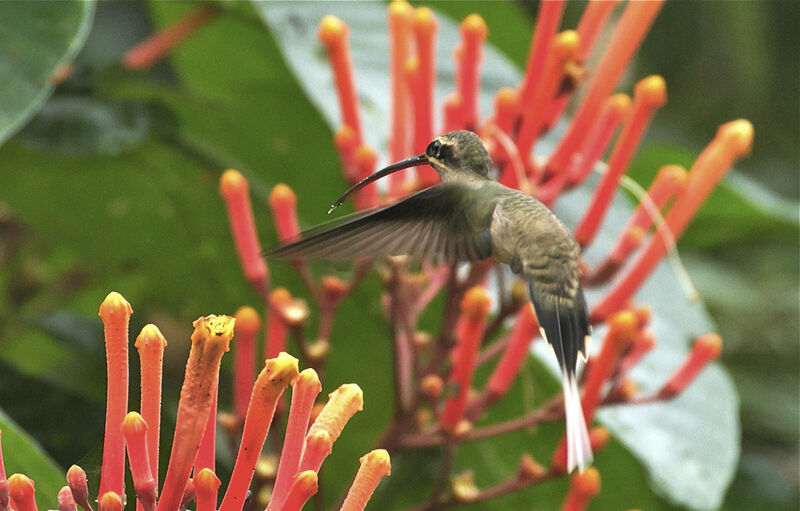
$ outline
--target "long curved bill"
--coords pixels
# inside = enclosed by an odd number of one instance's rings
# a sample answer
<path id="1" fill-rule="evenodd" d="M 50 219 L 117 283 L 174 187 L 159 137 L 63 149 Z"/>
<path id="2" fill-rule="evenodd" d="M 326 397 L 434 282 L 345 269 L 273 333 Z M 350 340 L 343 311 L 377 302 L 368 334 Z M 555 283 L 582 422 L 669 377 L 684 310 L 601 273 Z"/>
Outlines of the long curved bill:
<path id="1" fill-rule="evenodd" d="M 353 192 L 370 183 L 395 172 L 410 167 L 423 165 L 429 162 L 424 153 L 388 166 L 373 173 L 354 185 L 343 194 L 331 207 L 328 213 L 330 213 L 341 205 Z"/>

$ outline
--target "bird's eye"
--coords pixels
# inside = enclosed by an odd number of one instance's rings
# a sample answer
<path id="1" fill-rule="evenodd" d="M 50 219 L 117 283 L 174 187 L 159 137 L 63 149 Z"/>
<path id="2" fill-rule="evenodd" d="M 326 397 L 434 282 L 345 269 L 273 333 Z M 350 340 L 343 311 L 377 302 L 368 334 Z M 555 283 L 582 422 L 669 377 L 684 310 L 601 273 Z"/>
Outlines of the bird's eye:
<path id="1" fill-rule="evenodd" d="M 429 145 L 426 150 L 426 152 L 428 155 L 438 159 L 441 157 L 441 153 L 442 145 L 439 140 L 433 140 Z"/>

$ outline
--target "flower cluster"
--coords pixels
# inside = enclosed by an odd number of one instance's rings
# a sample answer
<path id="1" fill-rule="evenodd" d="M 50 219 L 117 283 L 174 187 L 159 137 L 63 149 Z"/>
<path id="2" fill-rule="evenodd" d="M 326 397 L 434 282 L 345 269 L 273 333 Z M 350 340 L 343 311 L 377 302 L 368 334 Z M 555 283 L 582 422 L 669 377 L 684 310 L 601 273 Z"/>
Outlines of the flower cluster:
<path id="1" fill-rule="evenodd" d="M 193 500 L 197 511 L 254 509 L 256 505 L 269 510 L 299 511 L 310 497 L 317 492 L 318 471 L 349 419 L 363 407 L 363 393 L 357 384 L 344 384 L 332 393 L 324 406 L 314 407 L 322 386 L 314 368 L 298 372 L 298 360 L 283 351 L 266 360 L 258 376 L 252 379 L 255 358 L 251 343 L 259 328 L 259 319 L 249 307 L 241 308 L 236 317 L 212 315 L 196 319 L 178 407 L 174 436 L 165 478 L 159 488 L 158 480 L 162 363 L 166 341 L 155 324 L 145 325 L 135 342 L 141 362 L 141 412 L 128 411 L 128 327 L 133 308 L 119 293 L 111 292 L 99 307 L 104 326 L 108 368 L 107 408 L 102 463 L 97 504 L 99 511 L 122 511 L 125 501 L 124 477 L 126 453 L 136 495 L 137 508 L 146 511 L 172 511 L 186 508 Z M 218 493 L 221 483 L 215 473 L 215 454 L 219 365 L 233 338 L 235 323 L 237 331 L 237 374 L 242 374 L 240 351 L 245 353 L 251 376 L 247 397 L 236 387 L 236 414 L 242 419 L 226 431 L 232 438 L 240 437 L 239 447 L 230 480 L 219 504 Z M 277 470 L 270 478 L 274 484 L 272 493 L 251 498 L 249 491 L 264 443 L 283 394 L 291 386 L 291 397 L 283 446 Z M 377 448 L 365 455 L 342 509 L 350 511 L 363 510 L 377 484 L 390 470 L 389 454 Z M 0 511 L 35 511 L 34 482 L 24 474 L 12 474 L 7 480 L 0 447 Z M 67 483 L 58 494 L 58 507 L 60 511 L 91 510 L 87 476 L 82 468 L 74 464 L 65 475 Z"/>
<path id="2" fill-rule="evenodd" d="M 441 106 L 443 123 L 434 127 L 435 45 L 438 23 L 431 9 L 396 0 L 388 6 L 391 70 L 391 119 L 388 153 L 391 162 L 422 151 L 435 134 L 460 128 L 479 133 L 493 157 L 499 182 L 531 194 L 552 207 L 562 193 L 582 184 L 598 167 L 604 171 L 574 235 L 582 248 L 592 245 L 625 172 L 656 111 L 666 103 L 666 83 L 659 75 L 647 76 L 636 83 L 632 96 L 613 91 L 661 8 L 663 2 L 628 2 L 593 74 L 584 65 L 617 2 L 589 1 L 577 29 L 558 32 L 564 1 L 541 2 L 527 66 L 520 86 L 497 91 L 492 116 L 481 120 L 478 104 L 482 47 L 489 31 L 480 16 L 470 15 L 460 24 L 461 42 L 455 49 L 456 87 Z M 418 509 L 441 509 L 461 503 L 485 500 L 567 474 L 565 441 L 557 445 L 547 469 L 527 454 L 521 456 L 517 473 L 497 485 L 478 489 L 468 473 L 452 475 L 450 462 L 460 444 L 563 418 L 563 405 L 559 396 L 513 420 L 477 427 L 476 422 L 508 392 L 540 329 L 519 282 L 509 283 L 493 262 L 473 263 L 465 273 L 446 265 L 417 264 L 403 256 L 376 262 L 385 285 L 382 303 L 391 328 L 394 353 L 395 413 L 378 445 L 390 451 L 433 446 L 446 446 L 442 473 L 427 501 Z M 662 167 L 605 260 L 593 267 L 582 261 L 582 284 L 588 288 L 611 282 L 608 292 L 591 309 L 591 322 L 608 326 L 599 352 L 588 360 L 581 380 L 583 412 L 590 423 L 597 408 L 609 404 L 635 404 L 669 399 L 679 394 L 721 350 L 721 339 L 713 333 L 699 337 L 683 363 L 655 395 L 641 395 L 628 372 L 658 342 L 650 324 L 650 307 L 633 300 L 637 290 L 675 243 L 710 192 L 736 159 L 749 153 L 753 135 L 752 125 L 744 119 L 723 124 L 689 171 L 673 164 Z M 357 261 L 349 283 L 330 276 L 317 280 L 303 259 L 290 262 L 308 287 L 320 315 L 320 328 L 313 344 L 306 340 L 305 322 L 312 309 L 281 288 L 271 292 L 249 208 L 246 182 L 240 173 L 229 169 L 222 176 L 222 189 L 245 275 L 262 297 L 271 314 L 289 325 L 302 359 L 319 368 L 329 348 L 330 331 L 336 307 L 367 271 L 371 261 Z M 343 123 L 334 136 L 346 181 L 354 183 L 375 171 L 379 152 L 364 141 L 347 25 L 332 15 L 320 21 L 318 37 L 329 55 Z M 435 184 L 439 178 L 430 167 L 418 167 L 418 173 L 393 174 L 383 194 L 374 186 L 358 189 L 353 200 L 357 211 L 388 204 L 410 192 Z M 299 239 L 296 198 L 287 184 L 278 184 L 268 197 L 279 238 L 285 242 Z M 591 468 L 574 476 L 563 509 L 583 509 L 600 488 L 599 469 Z M 586 89 L 566 132 L 550 155 L 537 154 L 536 144 L 560 119 L 576 88 Z M 434 298 L 444 291 L 445 299 L 438 334 L 418 330 L 418 319 Z M 475 370 L 499 358 L 483 389 L 473 389 Z M 597 426 L 590 431 L 591 449 L 600 450 L 608 438 L 608 431 Z M 487 287 L 487 275 L 497 271 L 497 313 L 490 314 L 491 293 Z M 267 344 L 285 346 L 285 330 Z"/>

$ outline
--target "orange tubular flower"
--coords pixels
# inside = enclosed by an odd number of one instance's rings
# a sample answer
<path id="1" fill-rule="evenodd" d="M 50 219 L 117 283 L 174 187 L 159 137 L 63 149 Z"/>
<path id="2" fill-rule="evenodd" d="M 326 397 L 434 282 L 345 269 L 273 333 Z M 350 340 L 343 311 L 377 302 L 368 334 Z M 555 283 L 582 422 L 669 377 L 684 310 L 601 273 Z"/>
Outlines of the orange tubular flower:
<path id="1" fill-rule="evenodd" d="M 297 473 L 312 409 L 314 402 L 322 387 L 317 372 L 309 368 L 301 372 L 293 385 L 291 402 L 286 430 L 277 473 L 270 503 L 274 508 L 279 509 L 291 483 L 292 477 Z"/>
<path id="2" fill-rule="evenodd" d="M 566 474 L 568 469 L 567 446 L 565 442 L 561 442 L 553 454 L 551 462 L 551 470 L 557 474 Z M 599 452 L 607 443 L 610 437 L 608 430 L 600 426 L 589 429 L 589 444 L 593 453 Z"/>
<path id="3" fill-rule="evenodd" d="M 603 102 L 611 93 L 625 68 L 642 41 L 663 4 L 663 0 L 644 2 L 632 2 L 628 4 L 615 30 L 611 40 L 597 68 L 603 71 L 595 74 L 575 115 L 565 135 L 561 138 L 555 151 L 550 155 L 547 165 L 549 173 L 557 174 L 565 169 L 571 158 L 587 135 L 589 130 L 595 123 Z"/>
<path id="4" fill-rule="evenodd" d="M 569 185 L 577 184 L 585 180 L 591 172 L 607 147 L 619 124 L 628 116 L 632 105 L 630 97 L 622 92 L 611 96 L 605 100 L 598 121 L 591 131 L 577 156 L 567 170 L 565 177 Z"/>
<path id="5" fill-rule="evenodd" d="M 301 472 L 309 470 L 318 472 L 325 459 L 332 451 L 332 440 L 330 434 L 325 429 L 321 429 L 309 434 L 306 437 L 301 459 L 299 465 L 298 471 Z"/>
<path id="6" fill-rule="evenodd" d="M 366 143 L 360 145 L 355 153 L 354 160 L 359 179 L 363 178 L 373 173 L 376 169 L 379 156 L 376 150 Z M 379 198 L 377 186 L 365 186 L 355 192 L 354 199 L 354 203 L 357 210 L 373 208 L 379 204 Z"/>
<path id="7" fill-rule="evenodd" d="M 206 424 L 198 451 L 195 460 L 193 470 L 195 474 L 200 470 L 204 468 L 215 469 L 216 450 L 215 452 L 218 399 L 218 388 L 214 388 L 211 393 L 212 400 L 206 422 Z"/>
<path id="8" fill-rule="evenodd" d="M 392 161 L 398 161 L 406 157 L 409 151 L 410 144 L 409 135 L 409 119 L 410 115 L 409 90 L 406 69 L 410 49 L 412 22 L 414 10 L 408 2 L 401 0 L 395 0 L 389 4 L 388 17 L 390 48 L 391 108 L 391 123 L 389 141 L 389 156 Z M 388 193 L 391 198 L 400 197 L 403 193 L 403 173 L 395 173 L 389 177 Z"/>
<path id="9" fill-rule="evenodd" d="M 124 472 L 125 450 L 121 427 L 128 408 L 128 327 L 132 309 L 130 305 L 119 293 L 111 292 L 100 306 L 99 314 L 103 321 L 107 356 L 107 404 L 103 453 L 99 496 L 109 491 L 114 491 L 120 494 L 124 493 Z"/>
<path id="10" fill-rule="evenodd" d="M 542 71 L 554 37 L 558 29 L 565 5 L 563 0 L 540 2 L 537 16 L 537 20 L 525 73 L 520 88 L 520 104 L 529 105 L 539 81 L 542 75 Z"/>
<path id="11" fill-rule="evenodd" d="M 453 351 L 453 364 L 448 383 L 455 385 L 458 390 L 456 395 L 447 400 L 439 419 L 442 429 L 451 433 L 455 432 L 456 428 L 464 414 L 479 346 L 482 339 L 486 324 L 486 316 L 491 305 L 491 300 L 487 290 L 481 286 L 476 286 L 467 291 L 461 303 L 461 315 L 456 326 L 457 338 L 457 344 Z"/>
<path id="12" fill-rule="evenodd" d="M 356 183 L 359 179 L 358 174 L 354 166 L 354 157 L 355 151 L 358 146 L 355 133 L 351 127 L 347 125 L 343 125 L 334 135 L 334 143 L 339 153 L 341 162 L 345 178 L 351 183 Z"/>
<path id="13" fill-rule="evenodd" d="M 722 340 L 720 336 L 714 333 L 709 333 L 697 338 L 692 349 L 679 369 L 671 376 L 667 382 L 657 394 L 657 399 L 670 399 L 681 393 L 697 376 L 702 369 L 711 361 L 719 357 L 722 346 Z"/>
<path id="14" fill-rule="evenodd" d="M 125 53 L 122 60 L 123 66 L 128 69 L 139 70 L 148 69 L 165 56 L 176 46 L 183 41 L 218 15 L 221 10 L 215 6 L 201 3 L 189 15 L 170 25 L 160 32 L 140 43 Z"/>
<path id="15" fill-rule="evenodd" d="M 579 43 L 579 37 L 576 31 L 568 30 L 556 35 L 549 49 L 541 75 L 530 97 L 521 105 L 522 111 L 522 117 L 520 129 L 517 139 L 517 145 L 520 155 L 527 157 L 531 152 L 535 142 L 542 132 L 547 122 L 547 109 L 556 94 L 565 74 L 565 66 L 577 58 Z"/>
<path id="16" fill-rule="evenodd" d="M 488 29 L 483 19 L 474 13 L 464 19 L 460 26 L 463 52 L 458 60 L 458 66 L 457 85 L 459 93 L 463 101 L 462 106 L 463 121 L 466 128 L 473 131 L 477 129 L 478 121 L 480 116 L 479 103 L 480 63 L 483 59 L 482 46 L 488 34 Z"/>
<path id="17" fill-rule="evenodd" d="M 318 477 L 317 473 L 311 470 L 307 470 L 299 473 L 294 476 L 291 486 L 284 504 L 280 508 L 281 511 L 301 511 L 303 506 L 311 496 L 317 493 L 318 489 Z"/>
<path id="18" fill-rule="evenodd" d="M 270 427 L 277 403 L 285 388 L 298 377 L 298 360 L 284 352 L 272 359 L 268 359 L 254 386 L 244 425 L 241 443 L 227 490 L 220 505 L 219 511 L 241 510 L 245 500 L 248 488 L 252 479 L 257 461 Z"/>
<path id="19" fill-rule="evenodd" d="M 353 65 L 350 53 L 348 39 L 349 28 L 337 17 L 330 15 L 324 17 L 319 24 L 318 38 L 326 47 L 332 66 L 342 117 L 342 124 L 350 127 L 355 135 L 356 145 L 361 145 L 363 138 L 358 103 L 358 97 L 355 85 Z"/>
<path id="20" fill-rule="evenodd" d="M 575 473 L 572 478 L 569 492 L 562 507 L 562 511 L 583 511 L 588 505 L 592 498 L 600 492 L 601 488 L 601 482 L 599 472 L 594 467 L 590 467 L 582 472 Z"/>
<path id="21" fill-rule="evenodd" d="M 414 95 L 413 101 L 414 107 L 414 118 L 413 153 L 422 153 L 428 144 L 434 137 L 434 96 L 436 73 L 435 64 L 435 40 L 438 29 L 438 23 L 432 11 L 424 6 L 415 10 L 413 21 L 413 31 L 416 44 L 417 64 L 417 70 L 415 74 Z M 430 166 L 426 165 L 417 168 L 420 186 L 424 188 L 439 183 L 439 177 Z"/>
<path id="22" fill-rule="evenodd" d="M 9 488 L 8 481 L 3 477 L 0 481 L 0 511 L 9 511 L 10 507 L 10 503 Z"/>
<path id="23" fill-rule="evenodd" d="M 282 287 L 277 287 L 270 293 L 269 306 L 270 314 L 268 315 L 264 353 L 265 359 L 274 358 L 281 352 L 285 351 L 286 345 L 287 325 L 280 311 L 284 306 L 292 301 L 292 297 L 288 290 Z"/>
<path id="24" fill-rule="evenodd" d="M 266 296 L 268 273 L 268 269 L 261 255 L 261 248 L 254 222 L 252 209 L 249 196 L 249 184 L 242 174 L 232 168 L 224 172 L 220 179 L 220 192 L 225 202 L 237 252 L 246 278 L 249 282 L 261 296 Z"/>
<path id="25" fill-rule="evenodd" d="M 35 491 L 34 486 L 34 481 L 22 474 L 11 474 L 8 479 L 8 483 L 11 508 L 15 511 L 38 511 L 34 495 Z"/>
<path id="26" fill-rule="evenodd" d="M 138 502 L 142 505 L 143 511 L 153 511 L 156 505 L 157 493 L 156 483 L 150 468 L 150 462 L 147 449 L 146 434 L 148 427 L 141 415 L 136 412 L 129 412 L 122 423 L 122 432 L 125 440 L 131 473 Z"/>
<path id="27" fill-rule="evenodd" d="M 620 361 L 619 368 L 620 374 L 624 374 L 640 361 L 642 357 L 652 350 L 655 346 L 656 342 L 655 333 L 650 329 L 644 329 L 639 331 L 634 341 Z"/>
<path id="28" fill-rule="evenodd" d="M 517 91 L 510 87 L 504 87 L 497 91 L 494 100 L 495 115 L 494 122 L 501 130 L 507 134 L 511 135 L 513 131 L 516 122 L 519 115 L 519 95 Z"/>
<path id="29" fill-rule="evenodd" d="M 271 191 L 269 197 L 269 204 L 273 213 L 273 217 L 278 235 L 282 242 L 287 243 L 296 240 L 300 232 L 296 208 L 296 196 L 292 189 L 286 184 L 278 183 Z"/>
<path id="30" fill-rule="evenodd" d="M 591 421 L 595 410 L 600 401 L 600 397 L 603 385 L 608 379 L 621 355 L 627 347 L 632 344 L 640 328 L 639 322 L 635 313 L 627 310 L 616 313 L 609 321 L 609 329 L 604 340 L 600 353 L 588 368 L 582 404 L 587 423 Z"/>
<path id="31" fill-rule="evenodd" d="M 523 305 L 516 317 L 513 329 L 510 334 L 510 341 L 507 348 L 488 381 L 487 386 L 490 402 L 498 399 L 508 391 L 528 353 L 529 346 L 539 333 L 537 320 L 532 306 Z"/>
<path id="32" fill-rule="evenodd" d="M 212 405 L 213 393 L 218 386 L 219 368 L 222 355 L 229 350 L 229 344 L 233 334 L 235 319 L 230 317 L 210 315 L 200 318 L 193 323 L 195 329 L 191 338 L 192 342 L 179 402 L 174 436 L 169 464 L 158 505 L 159 511 L 172 511 L 179 508 L 206 425 L 206 421 Z"/>
<path id="33" fill-rule="evenodd" d="M 99 511 L 123 511 L 123 504 L 122 499 L 118 493 L 114 492 L 107 492 L 101 496 L 98 501 L 98 507 Z"/>
<path id="34" fill-rule="evenodd" d="M 2 447 L 2 432 L 0 429 L 0 481 L 5 481 L 6 479 L 6 474 L 3 460 Z"/>
<path id="35" fill-rule="evenodd" d="M 306 436 L 310 437 L 320 430 L 326 431 L 330 436 L 331 442 L 335 442 L 346 424 L 355 413 L 363 409 L 363 393 L 360 387 L 356 384 L 343 384 L 329 395 L 329 400 L 314 421 Z"/>
<path id="36" fill-rule="evenodd" d="M 163 355 L 167 342 L 159 330 L 155 325 L 147 324 L 142 330 L 135 342 L 140 358 L 141 388 L 141 416 L 148 425 L 146 438 L 151 472 L 158 475 L 158 461 L 160 430 L 161 401 L 163 366 Z M 157 479 L 155 483 L 157 489 Z"/>
<path id="37" fill-rule="evenodd" d="M 69 486 L 65 486 L 60 489 L 57 495 L 57 500 L 59 508 L 59 511 L 77 511 L 77 504 L 74 499 L 71 491 Z M 2 503 L 0 503 L 0 509 L 4 509 Z"/>
<path id="38" fill-rule="evenodd" d="M 252 307 L 247 306 L 239 308 L 235 314 L 236 326 L 236 342 L 234 348 L 234 410 L 239 420 L 244 420 L 254 379 L 256 354 L 255 350 L 256 338 L 260 329 L 261 323 L 259 315 Z"/>
<path id="39" fill-rule="evenodd" d="M 603 262 L 586 278 L 585 283 L 596 285 L 601 284 L 612 278 L 626 261 L 632 252 L 638 248 L 647 232 L 653 224 L 655 215 L 661 211 L 668 201 L 684 189 L 687 179 L 687 171 L 679 165 L 666 165 L 661 168 L 646 195 L 622 230 L 617 243 Z"/>
<path id="40" fill-rule="evenodd" d="M 674 204 L 667 214 L 665 222 L 675 240 L 680 236 L 692 217 L 717 183 L 737 159 L 750 152 L 753 136 L 753 127 L 749 121 L 741 119 L 724 124 L 719 128 L 715 137 L 696 160 L 689 174 L 686 186 L 676 199 Z M 638 289 L 666 252 L 670 242 L 659 235 L 654 235 L 630 270 L 593 309 L 591 316 L 593 322 L 600 321 L 623 306 Z"/>
<path id="41" fill-rule="evenodd" d="M 456 92 L 450 94 L 445 100 L 443 106 L 443 114 L 444 120 L 443 133 L 465 128 L 463 113 L 463 101 L 462 96 Z"/>
<path id="42" fill-rule="evenodd" d="M 72 465 L 68 470 L 66 476 L 67 483 L 76 502 L 79 505 L 85 510 L 92 510 L 88 500 L 88 494 L 87 477 L 85 471 L 80 467 L 76 465 Z"/>
<path id="43" fill-rule="evenodd" d="M 217 506 L 217 493 L 221 482 L 212 470 L 208 468 L 204 468 L 195 475 L 193 480 L 196 498 L 196 511 L 215 511 Z"/>
<path id="44" fill-rule="evenodd" d="M 361 466 L 340 510 L 343 511 L 362 511 L 365 507 L 368 501 L 381 479 L 386 476 L 390 475 L 391 466 L 390 459 L 388 452 L 382 449 L 376 449 L 363 456 L 360 460 Z"/>
<path id="45" fill-rule="evenodd" d="M 621 177 L 625 171 L 640 141 L 656 110 L 666 103 L 666 84 L 661 76 L 653 75 L 640 80 L 635 87 L 634 102 L 632 114 L 625 126 L 608 161 L 608 167 L 596 189 L 589 206 L 586 211 L 582 220 L 575 230 L 575 239 L 580 245 L 585 247 L 593 240 L 610 204 Z"/>
<path id="46" fill-rule="evenodd" d="M 576 30 L 579 36 L 580 44 L 578 56 L 578 61 L 583 62 L 587 60 L 596 41 L 610 14 L 613 9 L 619 2 L 619 0 L 590 0 L 590 1 L 583 13 Z M 556 99 L 551 109 L 547 125 L 552 126 L 557 122 L 567 105 L 570 98 L 570 94 L 564 94 Z"/>

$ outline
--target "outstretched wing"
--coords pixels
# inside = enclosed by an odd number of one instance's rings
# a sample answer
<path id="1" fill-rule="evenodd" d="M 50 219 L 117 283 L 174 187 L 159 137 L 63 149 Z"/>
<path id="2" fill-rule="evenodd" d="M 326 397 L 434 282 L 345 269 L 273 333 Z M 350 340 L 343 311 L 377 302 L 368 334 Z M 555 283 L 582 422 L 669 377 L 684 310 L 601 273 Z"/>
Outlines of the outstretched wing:
<path id="1" fill-rule="evenodd" d="M 482 260 L 492 256 L 492 241 L 490 231 L 491 218 L 495 203 L 492 197 L 483 197 L 467 186 L 455 183 L 446 183 L 431 187 L 388 207 L 354 215 L 325 224 L 302 233 L 299 241 L 266 252 L 268 258 L 346 259 L 392 255 L 412 255 L 423 259 L 438 256 L 449 262 Z"/>

